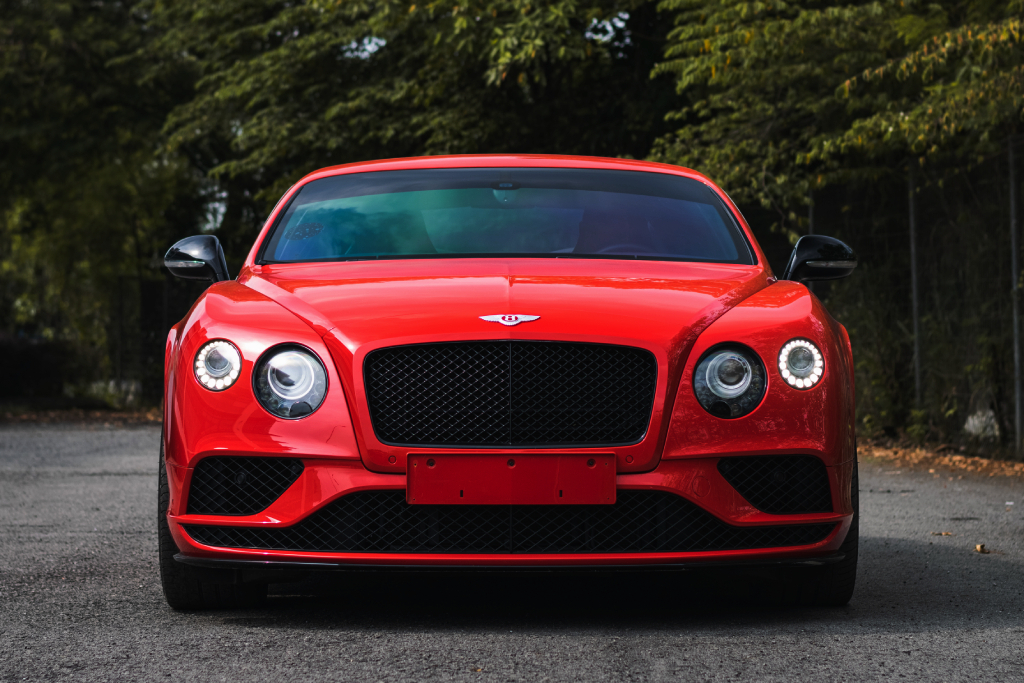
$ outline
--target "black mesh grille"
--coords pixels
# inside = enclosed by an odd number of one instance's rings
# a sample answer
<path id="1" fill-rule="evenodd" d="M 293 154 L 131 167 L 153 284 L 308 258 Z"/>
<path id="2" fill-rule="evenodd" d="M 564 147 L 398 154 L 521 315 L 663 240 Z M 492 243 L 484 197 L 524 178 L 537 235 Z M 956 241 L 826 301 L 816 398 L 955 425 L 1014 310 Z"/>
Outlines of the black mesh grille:
<path id="1" fill-rule="evenodd" d="M 382 442 L 399 445 L 536 447 L 628 444 L 639 441 L 645 434 L 652 410 L 657 372 L 656 361 L 652 353 L 639 348 L 594 344 L 514 341 L 510 342 L 469 342 L 404 346 L 377 350 L 367 355 L 364 370 L 370 414 L 376 434 Z"/>
<path id="2" fill-rule="evenodd" d="M 719 460 L 718 469 L 725 479 L 754 507 L 764 512 L 774 514 L 793 514 L 831 512 L 833 508 L 827 468 L 817 456 L 792 456 L 768 456 L 723 458 Z"/>
<path id="3" fill-rule="evenodd" d="M 797 546 L 821 542 L 835 527 L 835 523 L 760 527 L 735 527 L 722 522 L 689 501 L 666 492 L 620 490 L 615 505 L 496 506 L 408 505 L 403 490 L 357 492 L 339 499 L 299 523 L 285 528 L 250 528 L 186 525 L 185 530 L 199 543 L 210 546 L 272 550 L 371 553 L 607 553 L 685 552 Z"/>
<path id="4" fill-rule="evenodd" d="M 187 514 L 250 515 L 264 510 L 298 479 L 304 468 L 302 461 L 294 458 L 216 456 L 202 459 L 193 472 L 187 503 Z"/>

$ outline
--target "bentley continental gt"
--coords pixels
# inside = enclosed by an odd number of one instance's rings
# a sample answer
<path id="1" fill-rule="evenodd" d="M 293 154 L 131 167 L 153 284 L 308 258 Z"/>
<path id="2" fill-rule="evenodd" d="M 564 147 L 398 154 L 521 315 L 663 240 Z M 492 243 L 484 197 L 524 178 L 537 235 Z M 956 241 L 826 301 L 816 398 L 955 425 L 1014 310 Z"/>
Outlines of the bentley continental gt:
<path id="1" fill-rule="evenodd" d="M 265 598 L 268 583 L 313 570 L 381 567 L 446 568 L 618 568 L 770 565 L 784 572 L 801 572 L 804 604 L 845 605 L 853 590 L 857 565 L 858 512 L 852 354 L 848 334 L 804 283 L 848 276 L 857 263 L 850 247 L 817 234 L 799 239 L 784 273 L 774 274 L 744 218 L 725 192 L 700 173 L 674 166 L 628 160 L 557 156 L 500 155 L 433 157 L 350 164 L 318 170 L 293 185 L 269 216 L 236 278 L 230 277 L 221 246 L 212 233 L 182 240 L 168 250 L 164 264 L 175 276 L 212 282 L 166 339 L 164 424 L 159 467 L 159 566 L 166 600 L 175 609 L 245 606 Z"/>

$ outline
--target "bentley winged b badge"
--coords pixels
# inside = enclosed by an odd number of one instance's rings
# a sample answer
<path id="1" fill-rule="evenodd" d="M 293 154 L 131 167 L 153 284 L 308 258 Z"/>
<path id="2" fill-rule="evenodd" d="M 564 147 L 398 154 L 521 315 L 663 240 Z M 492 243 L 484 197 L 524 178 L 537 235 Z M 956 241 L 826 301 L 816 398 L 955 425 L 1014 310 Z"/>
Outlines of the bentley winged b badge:
<path id="1" fill-rule="evenodd" d="M 508 314 L 502 315 L 492 315 L 480 316 L 481 320 L 500 323 L 506 326 L 513 326 L 523 322 L 529 322 L 539 319 L 540 316 L 530 315 Z"/>

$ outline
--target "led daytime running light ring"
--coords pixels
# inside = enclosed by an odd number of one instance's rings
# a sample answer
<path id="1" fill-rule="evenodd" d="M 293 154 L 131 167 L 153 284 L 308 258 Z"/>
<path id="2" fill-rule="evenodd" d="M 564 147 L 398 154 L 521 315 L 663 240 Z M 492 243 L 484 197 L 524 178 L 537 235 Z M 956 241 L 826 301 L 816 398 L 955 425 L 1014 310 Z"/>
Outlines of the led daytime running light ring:
<path id="1" fill-rule="evenodd" d="M 194 365 L 194 373 L 197 380 L 205 388 L 212 391 L 223 391 L 236 383 L 241 371 L 241 356 L 237 348 L 227 340 L 214 340 L 203 345 L 195 356 Z M 210 355 L 215 352 L 219 359 L 227 363 L 223 370 L 218 370 L 210 366 Z"/>
<path id="2" fill-rule="evenodd" d="M 809 389 L 817 385 L 824 373 L 824 361 L 822 353 L 815 344 L 805 339 L 793 339 L 785 344 L 779 354 L 778 365 L 780 373 L 787 384 L 794 388 L 801 390 Z M 806 357 L 809 352 L 810 360 L 802 368 L 799 364 L 800 356 Z"/>

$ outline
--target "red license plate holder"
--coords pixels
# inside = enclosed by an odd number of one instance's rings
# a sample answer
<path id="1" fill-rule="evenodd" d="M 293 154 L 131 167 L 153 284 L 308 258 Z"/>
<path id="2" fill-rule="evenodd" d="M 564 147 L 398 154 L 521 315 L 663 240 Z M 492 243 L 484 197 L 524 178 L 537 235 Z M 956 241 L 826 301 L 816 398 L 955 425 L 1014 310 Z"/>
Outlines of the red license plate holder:
<path id="1" fill-rule="evenodd" d="M 616 499 L 616 460 L 614 455 L 577 455 L 523 454 L 505 455 L 451 454 L 425 455 L 415 454 L 408 457 L 407 480 L 407 502 L 411 504 L 440 505 L 444 504 L 489 505 L 613 504 Z"/>

